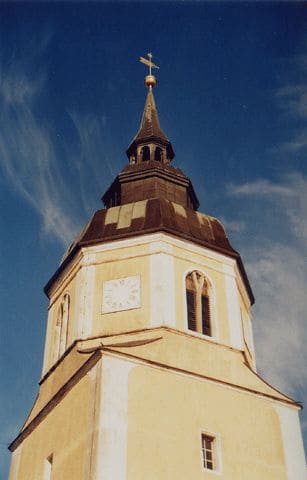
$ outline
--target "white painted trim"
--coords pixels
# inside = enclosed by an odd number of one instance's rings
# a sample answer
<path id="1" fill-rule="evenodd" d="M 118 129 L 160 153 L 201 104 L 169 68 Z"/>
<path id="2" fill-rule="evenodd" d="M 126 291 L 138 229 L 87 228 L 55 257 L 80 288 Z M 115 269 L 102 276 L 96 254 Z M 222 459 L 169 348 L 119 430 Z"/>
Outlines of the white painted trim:
<path id="1" fill-rule="evenodd" d="M 154 327 L 158 325 L 167 325 L 171 327 L 176 327 L 176 297 L 179 293 L 175 291 L 175 278 L 174 259 L 171 254 L 159 253 L 155 253 L 150 256 L 150 280 L 149 284 L 150 292 L 150 325 Z"/>
<path id="2" fill-rule="evenodd" d="M 287 480 L 306 480 L 306 465 L 305 456 L 301 432 L 298 413 L 289 408 L 285 405 L 279 405 L 274 406 L 279 418 L 281 428 L 287 474 Z"/>
<path id="3" fill-rule="evenodd" d="M 79 297 L 79 306 L 75 315 L 76 329 L 75 338 L 91 335 L 92 331 L 92 327 L 94 310 L 94 298 L 96 294 L 95 289 L 95 268 L 93 264 L 96 259 L 96 255 L 92 253 L 87 253 L 84 257 L 82 266 L 78 274 L 80 275 L 79 286 L 79 291 L 75 290 L 75 294 Z"/>
<path id="4" fill-rule="evenodd" d="M 257 371 L 256 367 L 255 352 L 254 346 L 253 333 L 251 321 L 249 313 L 246 311 L 244 312 L 241 307 L 240 309 L 240 313 L 241 321 L 243 336 L 244 341 L 247 346 L 249 352 L 251 356 L 253 369 Z"/>
<path id="5" fill-rule="evenodd" d="M 76 294 L 74 296 L 74 332 L 73 334 L 75 338 L 80 338 L 82 335 L 82 323 L 84 303 L 81 294 L 83 290 L 84 278 L 84 268 L 81 267 L 78 271 L 76 275 L 75 282 L 75 290 Z"/>
<path id="6" fill-rule="evenodd" d="M 52 476 L 53 464 L 53 453 L 46 458 L 44 460 L 44 467 L 43 476 L 43 480 L 51 480 Z"/>
<path id="7" fill-rule="evenodd" d="M 185 250 L 188 254 L 194 253 L 202 257 L 201 261 L 202 265 L 207 266 L 212 270 L 222 271 L 225 264 L 232 266 L 236 264 L 236 260 L 231 257 L 202 246 L 196 244 L 191 241 L 180 239 L 165 233 L 156 233 L 145 235 L 137 236 L 122 240 L 114 240 L 96 245 L 83 247 L 74 259 L 65 268 L 59 277 L 51 287 L 50 305 L 55 301 L 59 291 L 67 285 L 67 278 L 71 279 L 76 274 L 78 269 L 82 266 L 83 257 L 88 253 L 99 253 L 115 251 L 122 248 L 149 245 L 156 243 L 157 247 L 164 243 L 163 251 L 167 249 L 166 245 L 178 247 L 180 249 Z M 209 266 L 207 259 L 214 260 L 221 265 L 221 268 Z M 186 258 L 185 254 L 176 253 L 173 258 Z M 127 251 L 127 255 L 122 255 L 121 259 L 131 258 L 131 254 Z M 146 253 L 141 253 L 139 254 L 145 257 Z M 238 275 L 240 278 L 240 273 L 238 269 Z M 154 253 L 152 249 L 150 253 Z"/>
<path id="8" fill-rule="evenodd" d="M 47 325 L 46 332 L 44 350 L 43 366 L 42 371 L 42 377 L 47 372 L 51 365 L 53 359 L 52 350 L 52 341 L 53 337 L 52 332 L 52 326 L 54 313 L 53 309 L 48 311 Z"/>
<path id="9" fill-rule="evenodd" d="M 222 266 L 226 264 L 231 265 L 236 265 L 236 259 L 208 248 L 196 244 L 192 241 L 180 239 L 168 234 L 162 233 L 155 233 L 153 234 L 137 236 L 122 240 L 114 240 L 96 245 L 83 247 L 77 255 L 65 268 L 58 279 L 55 282 L 50 289 L 51 293 L 50 303 L 52 304 L 56 299 L 55 297 L 62 284 L 66 278 L 76 274 L 76 269 L 80 268 L 80 264 L 85 253 L 102 253 L 107 251 L 111 251 L 127 247 L 142 246 L 156 242 L 163 242 L 172 246 L 178 247 L 189 253 L 194 253 L 207 258 L 214 260 Z M 242 286 L 244 285 L 239 269 L 237 269 L 238 277 Z M 242 293 L 245 292 L 246 302 L 247 300 L 245 289 L 244 287 Z"/>
<path id="10" fill-rule="evenodd" d="M 222 456 L 221 443 L 220 435 L 214 432 L 209 431 L 206 429 L 201 429 L 199 438 L 200 440 L 200 450 L 201 468 L 203 472 L 214 475 L 221 475 L 223 472 Z M 203 462 L 203 456 L 201 440 L 202 439 L 202 435 L 207 435 L 214 438 L 214 455 L 216 459 L 217 466 L 218 467 L 213 470 L 208 469 L 204 467 Z"/>
<path id="11" fill-rule="evenodd" d="M 240 308 L 238 292 L 234 272 L 229 273 L 229 267 L 225 265 L 224 275 L 226 296 L 227 300 L 228 325 L 229 327 L 230 341 L 230 345 L 243 351 L 244 347 L 243 330 L 243 325 L 242 325 Z"/>
<path id="12" fill-rule="evenodd" d="M 65 351 L 68 345 L 69 337 L 74 330 L 72 323 L 71 325 L 72 320 L 71 307 L 71 299 L 69 291 L 65 291 L 61 299 L 60 307 L 60 326 L 58 350 L 58 354 L 53 357 L 57 360 Z M 74 338 L 71 339 L 73 342 Z M 55 328 L 58 326 L 56 324 Z M 55 345 L 52 346 L 55 348 Z M 58 323 L 58 317 L 57 320 Z"/>
<path id="13" fill-rule="evenodd" d="M 174 259 L 191 260 L 191 252 L 183 247 L 175 253 L 172 250 L 173 246 L 168 242 L 157 242 L 153 241 L 152 243 L 145 243 L 138 245 L 130 245 L 130 247 L 136 247 L 134 246 L 142 247 L 141 253 L 131 253 L 129 246 L 122 247 L 127 251 L 120 251 L 120 260 L 134 259 L 141 256 L 143 258 L 154 253 L 168 253 L 172 251 L 172 255 Z M 224 273 L 224 266 L 228 264 L 231 269 L 234 264 L 223 263 L 220 258 L 219 262 L 215 259 L 216 266 L 211 264 L 210 257 L 204 252 L 197 254 L 197 264 L 201 265 L 205 268 L 218 273 Z M 94 265 L 98 265 L 112 263 L 119 260 L 117 249 L 110 249 L 109 251 L 99 253 L 109 253 L 103 260 L 96 261 Z M 159 249 L 156 244 L 161 244 Z M 147 249 L 143 248 L 147 245 Z M 111 252 L 115 252 L 112 255 Z"/>
<path id="14" fill-rule="evenodd" d="M 252 321 L 252 316 L 250 312 L 247 312 L 248 323 L 250 332 L 250 338 L 252 351 L 254 364 L 256 371 L 257 369 L 256 353 L 254 339 L 254 335 Z"/>
<path id="15" fill-rule="evenodd" d="M 9 480 L 18 480 L 19 476 L 19 472 L 20 464 L 22 449 L 22 444 L 20 444 L 12 453 L 11 459 L 11 463 L 9 476 Z"/>
<path id="16" fill-rule="evenodd" d="M 95 471 L 93 477 L 96 480 L 126 480 L 127 476 L 127 457 L 128 413 L 129 375 L 130 371 L 136 366 L 135 364 L 115 357 L 108 356 L 104 356 L 102 360 L 101 381 L 100 399 L 97 441 L 95 452 Z"/>
<path id="17" fill-rule="evenodd" d="M 97 439 L 100 408 L 100 398 L 102 378 L 101 374 L 102 362 L 98 361 L 87 373 L 89 380 L 89 393 L 91 399 L 88 406 L 89 430 L 88 442 L 84 451 L 84 454 L 88 460 L 84 463 L 83 476 L 84 479 L 92 480 L 96 479 L 95 475 L 96 461 L 95 456 Z"/>
<path id="18" fill-rule="evenodd" d="M 102 243 L 98 245 L 84 247 L 81 249 L 97 253 L 119 249 L 126 247 L 136 246 L 156 243 L 157 247 L 161 242 L 169 244 L 202 256 L 206 255 L 209 258 L 222 263 L 227 263 L 232 266 L 236 263 L 235 259 L 210 249 L 206 247 L 197 245 L 191 241 L 179 239 L 164 233 L 156 233 L 154 234 L 143 235 L 121 240 L 113 240 L 110 242 Z"/>

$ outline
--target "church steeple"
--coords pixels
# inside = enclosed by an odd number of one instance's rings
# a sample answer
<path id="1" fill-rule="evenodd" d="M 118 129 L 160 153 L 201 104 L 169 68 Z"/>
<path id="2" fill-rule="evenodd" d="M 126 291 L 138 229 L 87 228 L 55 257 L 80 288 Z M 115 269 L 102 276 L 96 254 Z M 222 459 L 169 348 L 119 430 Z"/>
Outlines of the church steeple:
<path id="1" fill-rule="evenodd" d="M 175 155 L 171 143 L 161 128 L 160 125 L 158 114 L 153 93 L 153 88 L 150 83 L 140 127 L 132 142 L 127 150 L 127 154 L 130 164 L 141 163 L 144 161 L 158 161 L 168 165 Z"/>
<path id="2" fill-rule="evenodd" d="M 141 480 L 148 478 L 163 480 L 178 478 L 208 479 L 215 475 L 220 479 L 306 480 L 306 468 L 297 412 L 301 405 L 272 387 L 256 373 L 250 308 L 254 299 L 240 256 L 232 247 L 220 221 L 197 211 L 198 202 L 190 180 L 178 169 L 170 165 L 170 144 L 160 128 L 152 91 L 155 81 L 150 72 L 145 81 L 149 89 L 140 130 L 131 145 L 131 153 L 136 152 L 135 164 L 130 160 L 103 197 L 106 207 L 96 212 L 66 253 L 58 269 L 45 287 L 49 302 L 43 374 L 35 403 L 20 433 L 9 447 L 13 453 L 10 480 L 44 479 L 51 480 Z M 140 157 L 143 147 L 162 148 L 166 155 L 160 160 Z"/>
<path id="3" fill-rule="evenodd" d="M 151 72 L 151 68 L 160 68 L 152 62 L 152 55 L 148 53 L 149 61 L 141 56 L 140 61 L 149 67 L 149 74 L 145 78 L 145 84 L 148 90 L 140 126 L 136 134 L 126 152 L 130 163 L 125 167 L 102 197 L 103 202 L 107 208 L 122 205 L 136 201 L 147 200 L 153 198 L 162 198 L 179 204 L 185 208 L 197 210 L 199 203 L 191 181 L 180 169 L 171 166 L 171 162 L 175 156 L 171 142 L 161 128 L 155 101 L 153 90 L 157 82 Z"/>

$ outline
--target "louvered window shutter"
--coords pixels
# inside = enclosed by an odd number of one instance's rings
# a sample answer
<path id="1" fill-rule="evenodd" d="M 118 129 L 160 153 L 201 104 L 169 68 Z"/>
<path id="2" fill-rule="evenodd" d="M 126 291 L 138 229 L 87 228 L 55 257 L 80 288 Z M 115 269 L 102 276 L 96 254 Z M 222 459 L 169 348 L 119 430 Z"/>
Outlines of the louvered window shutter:
<path id="1" fill-rule="evenodd" d="M 209 305 L 209 300 L 208 296 L 202 295 L 201 299 L 202 307 L 202 328 L 203 332 L 202 333 L 206 335 L 211 336 L 210 314 Z"/>
<path id="2" fill-rule="evenodd" d="M 195 331 L 196 331 L 196 321 L 195 300 L 195 292 L 194 292 L 190 290 L 186 290 L 187 306 L 188 325 L 188 329 Z"/>

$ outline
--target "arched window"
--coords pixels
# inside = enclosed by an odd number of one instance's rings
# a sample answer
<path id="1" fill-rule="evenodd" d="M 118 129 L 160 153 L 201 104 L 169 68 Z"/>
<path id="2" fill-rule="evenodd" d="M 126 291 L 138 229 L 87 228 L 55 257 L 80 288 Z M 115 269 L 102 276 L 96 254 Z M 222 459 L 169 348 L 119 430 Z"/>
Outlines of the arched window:
<path id="1" fill-rule="evenodd" d="M 58 308 L 56 325 L 55 334 L 55 360 L 61 356 L 65 351 L 67 346 L 68 324 L 69 318 L 70 298 L 69 294 L 65 294 Z"/>
<path id="2" fill-rule="evenodd" d="M 61 329 L 62 321 L 62 315 L 63 317 L 62 310 L 63 312 L 62 306 L 62 302 L 59 306 L 57 311 L 56 322 L 54 333 L 53 350 L 53 361 L 55 362 L 59 358 L 60 344 Z"/>
<path id="3" fill-rule="evenodd" d="M 155 161 L 157 161 L 161 162 L 162 160 L 162 149 L 160 147 L 156 147 L 155 152 Z"/>
<path id="4" fill-rule="evenodd" d="M 142 161 L 149 161 L 150 159 L 150 148 L 148 146 L 144 146 L 142 149 Z"/>
<path id="5" fill-rule="evenodd" d="M 197 271 L 193 271 L 186 276 L 186 297 L 187 309 L 188 329 L 210 336 L 212 335 L 210 317 L 209 287 L 208 283 L 203 273 Z"/>

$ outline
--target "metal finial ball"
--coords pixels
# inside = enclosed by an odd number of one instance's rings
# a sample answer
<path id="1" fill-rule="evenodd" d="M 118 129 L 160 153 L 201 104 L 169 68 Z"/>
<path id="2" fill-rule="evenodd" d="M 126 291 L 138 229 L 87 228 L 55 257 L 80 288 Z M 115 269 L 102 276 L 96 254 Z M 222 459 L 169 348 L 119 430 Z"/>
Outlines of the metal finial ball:
<path id="1" fill-rule="evenodd" d="M 145 85 L 148 87 L 155 87 L 157 82 L 156 83 L 156 79 L 155 76 L 151 75 L 147 75 L 145 78 Z"/>

